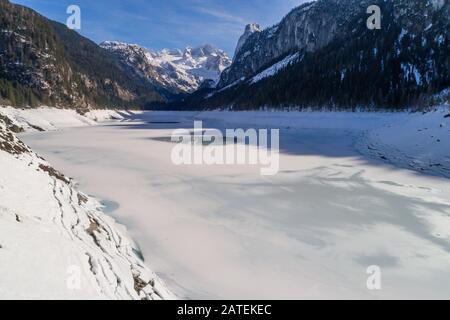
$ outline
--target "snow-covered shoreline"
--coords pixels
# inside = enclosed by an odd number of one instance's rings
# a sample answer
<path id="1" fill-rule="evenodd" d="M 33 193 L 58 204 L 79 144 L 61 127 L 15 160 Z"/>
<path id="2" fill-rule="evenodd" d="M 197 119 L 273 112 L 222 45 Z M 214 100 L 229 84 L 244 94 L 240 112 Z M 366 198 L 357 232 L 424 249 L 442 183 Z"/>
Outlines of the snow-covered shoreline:
<path id="1" fill-rule="evenodd" d="M 101 122 L 116 120 L 123 120 L 132 114 L 140 113 L 136 111 L 130 111 L 110 110 L 106 109 L 102 110 L 92 110 L 84 114 L 79 114 L 76 110 L 70 109 L 61 109 L 50 107 L 26 108 L 0 107 L 0 115 L 8 118 L 15 125 L 27 132 L 40 131 L 52 131 L 59 130 L 71 127 L 77 127 L 95 125 Z"/>
<path id="2" fill-rule="evenodd" d="M 74 182 L 59 172 L 17 138 L 16 133 L 26 131 L 56 130 L 74 126 L 85 126 L 112 119 L 123 119 L 123 114 L 115 111 L 99 110 L 82 116 L 71 110 L 45 108 L 30 110 L 7 108 L 0 108 L 0 177 L 0 299 L 174 299 L 175 297 L 165 286 L 156 274 L 149 269 L 142 260 L 138 247 L 128 234 L 126 229 L 102 212 L 100 202 L 78 191 Z"/>

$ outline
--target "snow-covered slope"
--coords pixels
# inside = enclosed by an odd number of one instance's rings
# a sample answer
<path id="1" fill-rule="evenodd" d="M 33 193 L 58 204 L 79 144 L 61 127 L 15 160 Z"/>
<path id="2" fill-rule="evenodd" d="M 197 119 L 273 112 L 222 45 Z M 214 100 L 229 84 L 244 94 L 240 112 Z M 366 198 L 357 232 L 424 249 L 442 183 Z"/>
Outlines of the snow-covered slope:
<path id="1" fill-rule="evenodd" d="M 99 45 L 115 54 L 118 59 L 123 63 L 128 66 L 130 71 L 147 80 L 152 84 L 161 86 L 173 93 L 187 93 L 195 91 L 206 80 L 218 81 L 220 74 L 223 70 L 231 65 L 231 61 L 225 52 L 210 45 L 205 45 L 194 48 L 188 47 L 183 51 L 177 49 L 173 50 L 165 49 L 159 52 L 153 52 L 138 45 L 107 41 Z"/>
<path id="2" fill-rule="evenodd" d="M 264 70 L 255 76 L 250 80 L 250 83 L 253 84 L 261 80 L 272 76 L 276 74 L 280 71 L 287 67 L 292 63 L 296 62 L 300 55 L 299 53 L 295 53 L 295 54 L 290 55 L 285 58 L 279 62 L 274 64 L 268 68 Z"/>
<path id="3" fill-rule="evenodd" d="M 159 279 L 142 261 L 138 247 L 128 235 L 124 227 L 116 224 L 114 220 L 103 213 L 99 202 L 77 190 L 75 183 L 56 170 L 48 163 L 32 151 L 16 137 L 15 133 L 24 129 L 16 124 L 29 123 L 37 119 L 34 115 L 27 117 L 23 110 L 22 117 L 10 118 L 3 111 L 11 109 L 0 109 L 0 299 L 170 299 L 174 298 Z M 108 112 L 92 112 L 96 118 Z M 55 129 L 55 124 L 49 121 L 49 129 Z M 53 117 L 59 113 L 67 111 L 55 111 Z M 63 125 L 74 125 L 75 121 Z M 77 120 L 83 123 L 81 116 Z"/>

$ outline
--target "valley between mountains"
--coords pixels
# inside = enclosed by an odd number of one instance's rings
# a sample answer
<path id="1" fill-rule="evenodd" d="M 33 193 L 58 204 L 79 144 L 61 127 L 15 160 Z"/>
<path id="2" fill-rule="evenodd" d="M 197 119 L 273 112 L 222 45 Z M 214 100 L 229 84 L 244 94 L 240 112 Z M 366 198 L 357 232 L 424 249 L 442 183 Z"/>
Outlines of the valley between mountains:
<path id="1" fill-rule="evenodd" d="M 0 299 L 96 299 L 119 300 L 222 299 L 447 299 L 450 295 L 450 1 L 440 0 L 319 0 L 299 4 L 273 25 L 264 26 L 227 15 L 244 33 L 236 36 L 234 52 L 226 52 L 212 43 L 155 50 L 112 38 L 95 42 L 32 9 L 6 0 L 0 0 Z M 279 159 L 279 172 L 273 176 L 261 175 L 262 164 L 178 165 L 171 157 L 175 144 L 170 137 L 177 128 L 192 133 L 197 121 L 202 121 L 202 136 L 208 129 L 279 130 L 279 150 L 270 145 L 265 148 L 232 138 L 229 146 L 219 146 L 222 154 L 237 146 L 275 152 Z M 382 29 L 367 28 L 368 5 L 378 5 L 382 19 Z M 371 270 L 379 270 L 379 287 L 370 287 Z M 224 14 L 202 10 L 211 18 L 224 18 Z M 176 39 L 167 39 L 169 43 L 183 43 Z"/>

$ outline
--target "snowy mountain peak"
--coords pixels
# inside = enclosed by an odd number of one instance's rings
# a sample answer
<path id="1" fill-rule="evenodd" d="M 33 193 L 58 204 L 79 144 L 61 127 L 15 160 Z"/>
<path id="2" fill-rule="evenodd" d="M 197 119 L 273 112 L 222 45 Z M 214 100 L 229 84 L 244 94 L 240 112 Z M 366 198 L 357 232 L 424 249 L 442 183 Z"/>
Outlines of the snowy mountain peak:
<path id="1" fill-rule="evenodd" d="M 234 62 L 234 60 L 242 48 L 245 43 L 252 34 L 259 32 L 263 31 L 262 30 L 259 24 L 255 23 L 251 23 L 253 24 L 248 24 L 245 29 L 244 33 L 239 39 L 236 48 L 233 60 Z"/>
<path id="2" fill-rule="evenodd" d="M 248 33 L 253 33 L 262 31 L 262 30 L 259 24 L 255 23 L 251 23 L 253 24 L 248 24 L 245 29 L 245 32 Z"/>
<path id="3" fill-rule="evenodd" d="M 226 55 L 223 51 L 211 45 L 207 44 L 194 48 L 190 48 L 190 53 L 192 56 L 199 57 L 209 56 Z"/>
<path id="4" fill-rule="evenodd" d="M 197 47 L 187 47 L 183 50 L 177 49 L 164 49 L 158 52 L 152 51 L 135 44 L 129 44 L 112 41 L 105 41 L 99 45 L 114 54 L 122 64 L 125 64 L 130 71 L 145 79 L 154 85 L 158 85 L 175 94 L 192 92 L 198 89 L 205 80 L 212 80 L 217 83 L 222 71 L 231 65 L 231 61 L 225 52 L 209 44 L 202 45 Z"/>

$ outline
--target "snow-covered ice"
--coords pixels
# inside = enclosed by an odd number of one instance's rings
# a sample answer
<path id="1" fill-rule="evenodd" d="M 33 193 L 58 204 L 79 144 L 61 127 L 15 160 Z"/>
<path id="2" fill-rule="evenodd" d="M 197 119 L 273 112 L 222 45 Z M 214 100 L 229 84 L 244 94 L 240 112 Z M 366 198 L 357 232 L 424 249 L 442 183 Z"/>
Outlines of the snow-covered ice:
<path id="1" fill-rule="evenodd" d="M 317 113 L 307 112 L 272 113 L 266 112 L 146 113 L 133 116 L 133 121 L 64 130 L 59 132 L 25 134 L 21 137 L 65 173 L 79 181 L 81 188 L 111 204 L 111 215 L 126 226 L 140 245 L 144 256 L 173 292 L 182 297 L 197 298 L 285 298 L 289 299 L 332 298 L 394 299 L 399 298 L 449 298 L 450 292 L 450 184 L 445 175 L 450 148 L 448 106 L 428 114 L 390 113 Z M 258 166 L 174 166 L 170 159 L 172 144 L 168 139 L 174 128 L 192 128 L 194 119 L 203 119 L 205 128 L 280 128 L 280 173 L 272 177 L 262 177 Z M 382 273 L 382 289 L 372 291 L 367 288 L 367 268 L 372 265 L 380 266 Z M 442 170 L 429 169 L 430 162 L 441 164 Z M 414 160 L 422 161 L 421 166 L 408 166 Z"/>

